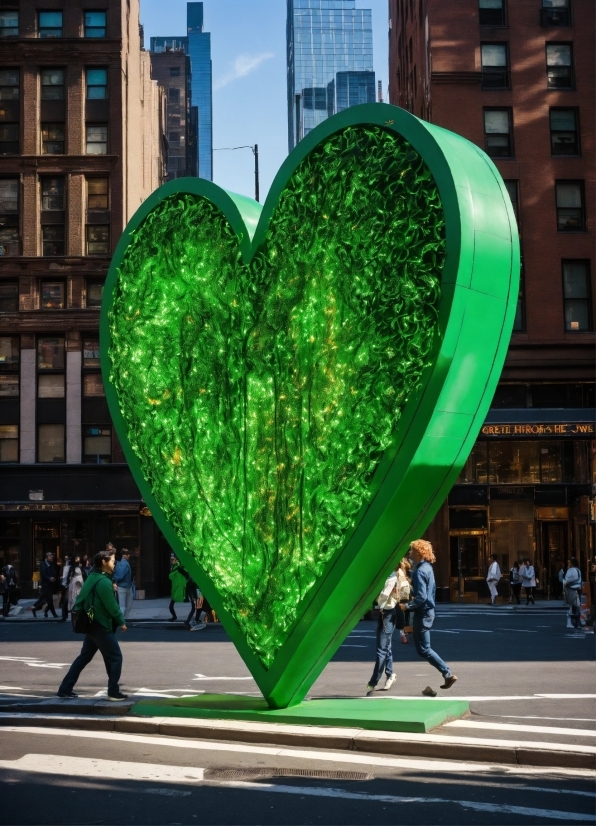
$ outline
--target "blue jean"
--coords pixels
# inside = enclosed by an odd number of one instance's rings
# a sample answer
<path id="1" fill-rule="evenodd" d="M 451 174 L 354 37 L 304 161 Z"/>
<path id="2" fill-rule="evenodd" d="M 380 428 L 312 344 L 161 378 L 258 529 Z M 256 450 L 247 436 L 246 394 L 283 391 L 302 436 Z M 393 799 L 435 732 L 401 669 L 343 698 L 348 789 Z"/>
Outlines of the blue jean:
<path id="1" fill-rule="evenodd" d="M 441 672 L 446 679 L 452 675 L 449 667 L 432 649 L 430 645 L 430 629 L 434 620 L 414 615 L 413 626 L 413 637 L 416 649 L 420 657 L 427 660 L 429 664 Z"/>
<path id="2" fill-rule="evenodd" d="M 122 654 L 114 633 L 109 632 L 100 628 L 93 628 L 91 632 L 86 634 L 80 654 L 74 661 L 59 687 L 59 693 L 71 693 L 83 669 L 91 662 L 98 650 L 101 652 L 108 677 L 108 695 L 115 696 L 119 694 L 119 683 L 122 667 Z"/>
<path id="3" fill-rule="evenodd" d="M 384 671 L 388 679 L 393 673 L 392 650 L 392 637 L 395 627 L 395 617 L 391 614 L 386 614 L 380 618 L 377 627 L 377 655 L 372 677 L 369 682 L 369 685 L 376 686 Z"/>

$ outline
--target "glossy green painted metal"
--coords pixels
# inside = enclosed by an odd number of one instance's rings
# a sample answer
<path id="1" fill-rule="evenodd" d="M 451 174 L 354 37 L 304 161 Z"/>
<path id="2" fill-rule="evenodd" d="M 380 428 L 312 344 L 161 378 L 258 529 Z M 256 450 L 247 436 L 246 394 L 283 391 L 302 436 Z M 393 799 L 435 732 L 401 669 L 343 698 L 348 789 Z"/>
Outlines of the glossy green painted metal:
<path id="1" fill-rule="evenodd" d="M 469 711 L 469 702 L 456 699 L 430 699 L 410 698 L 397 701 L 391 698 L 339 698 L 310 700 L 288 708 L 280 709 L 269 709 L 265 700 L 249 697 L 204 694 L 193 697 L 170 699 L 151 699 L 138 702 L 130 712 L 136 716 L 169 717 L 203 719 L 219 719 L 297 725 L 341 727 L 413 733 L 425 733 L 450 719 L 461 717 Z"/>
<path id="2" fill-rule="evenodd" d="M 392 565 L 404 554 L 409 543 L 425 530 L 456 479 L 474 443 L 493 396 L 504 361 L 512 329 L 519 286 L 519 245 L 514 214 L 504 184 L 492 162 L 480 149 L 458 135 L 422 121 L 397 107 L 378 104 L 354 107 L 324 122 L 297 146 L 280 169 L 261 213 L 259 204 L 199 179 L 182 179 L 163 186 L 142 205 L 129 224 L 116 250 L 105 287 L 101 323 L 102 367 L 110 411 L 134 477 L 161 530 L 211 602 L 271 707 L 282 708 L 299 703 L 347 634 L 370 605 Z M 370 485 L 371 497 L 344 546 L 300 605 L 299 618 L 269 668 L 265 668 L 254 654 L 205 571 L 185 549 L 159 507 L 130 444 L 116 394 L 110 383 L 110 326 L 108 316 L 120 267 L 132 234 L 157 204 L 174 193 L 189 192 L 209 200 L 226 216 L 238 238 L 243 259 L 248 263 L 264 242 L 269 220 L 290 176 L 306 156 L 331 135 L 347 127 L 375 125 L 403 136 L 426 161 L 439 190 L 446 221 L 446 257 L 441 279 L 439 325 L 430 366 L 423 375 L 420 391 L 407 403 L 396 431 L 394 446 L 380 462 Z"/>

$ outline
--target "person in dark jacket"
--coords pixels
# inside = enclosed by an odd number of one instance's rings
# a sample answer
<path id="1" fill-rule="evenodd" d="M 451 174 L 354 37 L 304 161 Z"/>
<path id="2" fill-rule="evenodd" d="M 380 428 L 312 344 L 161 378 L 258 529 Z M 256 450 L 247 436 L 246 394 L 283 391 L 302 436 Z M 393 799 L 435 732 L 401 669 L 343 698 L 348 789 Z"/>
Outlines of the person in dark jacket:
<path id="1" fill-rule="evenodd" d="M 57 588 L 58 575 L 56 567 L 54 563 L 54 554 L 51 552 L 47 552 L 44 559 L 40 564 L 40 575 L 41 579 L 40 586 L 40 595 L 38 599 L 31 609 L 35 618 L 37 612 L 45 603 L 46 607 L 45 616 L 49 610 L 56 619 L 57 615 L 54 607 L 53 596 Z"/>
<path id="2" fill-rule="evenodd" d="M 127 629 L 124 617 L 115 596 L 111 577 L 115 566 L 114 551 L 104 550 L 94 556 L 94 569 L 85 582 L 73 607 L 73 611 L 85 610 L 93 618 L 91 629 L 85 636 L 81 652 L 75 660 L 61 683 L 57 693 L 60 698 L 76 698 L 74 687 L 83 669 L 91 662 L 98 650 L 102 653 L 108 677 L 108 699 L 114 701 L 126 700 L 127 696 L 120 691 L 119 684 L 122 667 L 122 654 L 114 632 L 119 627 L 124 633 Z"/>
<path id="3" fill-rule="evenodd" d="M 2 592 L 3 600 L 2 613 L 6 618 L 9 614 L 12 594 L 17 590 L 18 582 L 16 571 L 11 564 L 7 564 L 2 567 L 2 573 L 0 577 L 0 592 Z"/>
<path id="4" fill-rule="evenodd" d="M 399 606 L 404 610 L 413 611 L 413 637 L 417 653 L 444 676 L 444 684 L 439 687 L 443 689 L 449 689 L 456 682 L 457 677 L 451 673 L 449 666 L 433 651 L 430 645 L 430 630 L 434 622 L 435 614 L 435 593 L 436 589 L 433 569 L 431 563 L 435 562 L 435 556 L 430 542 L 423 540 L 416 540 L 410 544 L 410 557 L 414 564 L 411 574 L 414 599 Z"/>

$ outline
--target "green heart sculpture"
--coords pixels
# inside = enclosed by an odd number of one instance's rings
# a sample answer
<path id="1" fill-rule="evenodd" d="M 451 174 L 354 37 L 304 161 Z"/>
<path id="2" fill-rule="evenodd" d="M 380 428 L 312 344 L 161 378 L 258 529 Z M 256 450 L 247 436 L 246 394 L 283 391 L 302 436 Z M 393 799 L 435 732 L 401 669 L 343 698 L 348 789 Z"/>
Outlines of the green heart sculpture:
<path id="1" fill-rule="evenodd" d="M 102 368 L 110 410 L 129 465 L 146 502 L 166 538 L 215 609 L 271 707 L 281 708 L 299 703 L 345 637 L 371 603 L 390 569 L 430 522 L 464 464 L 487 412 L 506 354 L 518 298 L 519 248 L 515 217 L 502 179 L 487 155 L 466 140 L 390 105 L 356 106 L 322 123 L 299 144 L 280 169 L 264 206 L 199 179 L 181 179 L 161 187 L 138 209 L 117 246 L 105 289 L 101 323 Z"/>

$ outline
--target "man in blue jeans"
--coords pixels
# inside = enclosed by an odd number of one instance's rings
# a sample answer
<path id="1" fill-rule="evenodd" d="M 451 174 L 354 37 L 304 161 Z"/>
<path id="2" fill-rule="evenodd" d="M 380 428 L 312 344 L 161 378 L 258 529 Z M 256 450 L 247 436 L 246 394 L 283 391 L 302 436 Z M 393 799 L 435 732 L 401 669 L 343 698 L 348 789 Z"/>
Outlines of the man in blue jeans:
<path id="1" fill-rule="evenodd" d="M 416 540 L 410 544 L 410 558 L 414 564 L 411 574 L 414 599 L 406 604 L 400 604 L 402 610 L 413 611 L 413 638 L 418 655 L 425 659 L 443 675 L 445 681 L 440 689 L 449 689 L 456 682 L 457 677 L 451 673 L 449 666 L 433 651 L 430 645 L 430 630 L 433 624 L 435 615 L 435 595 L 436 587 L 432 565 L 436 560 L 431 543 L 424 540 Z"/>

